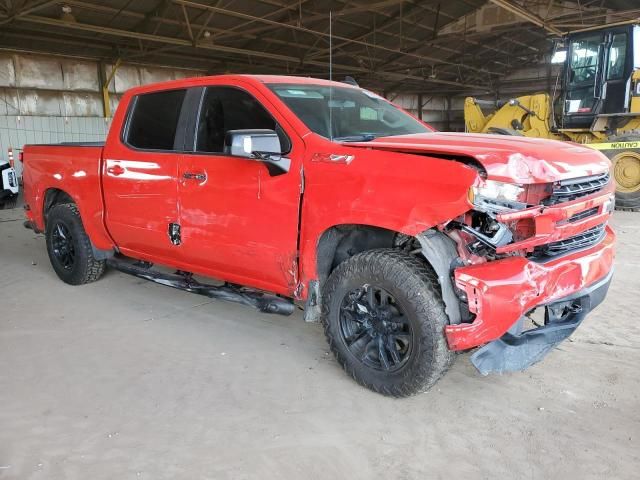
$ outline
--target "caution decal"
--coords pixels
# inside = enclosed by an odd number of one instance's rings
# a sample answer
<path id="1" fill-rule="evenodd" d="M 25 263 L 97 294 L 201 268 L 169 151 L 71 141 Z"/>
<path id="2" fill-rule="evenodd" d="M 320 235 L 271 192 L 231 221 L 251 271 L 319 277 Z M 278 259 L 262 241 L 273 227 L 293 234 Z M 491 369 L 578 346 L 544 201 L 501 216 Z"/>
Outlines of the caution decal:
<path id="1" fill-rule="evenodd" d="M 624 142 L 617 142 L 599 143 L 585 144 L 585 146 L 598 150 L 623 150 L 636 149 L 640 148 L 640 141 L 628 141 Z"/>

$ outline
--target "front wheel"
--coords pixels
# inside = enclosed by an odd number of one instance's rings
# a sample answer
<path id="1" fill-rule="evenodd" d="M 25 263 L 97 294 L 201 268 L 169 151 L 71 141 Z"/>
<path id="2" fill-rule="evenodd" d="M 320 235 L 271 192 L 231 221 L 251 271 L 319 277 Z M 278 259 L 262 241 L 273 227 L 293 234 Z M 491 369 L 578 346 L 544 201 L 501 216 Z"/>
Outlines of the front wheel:
<path id="1" fill-rule="evenodd" d="M 51 264 L 58 277 L 65 282 L 72 285 L 78 285 L 96 281 L 105 271 L 105 260 L 95 260 L 90 240 L 84 229 L 78 209 L 75 204 L 59 204 L 52 208 L 47 217 L 45 232 L 47 249 Z"/>
<path id="2" fill-rule="evenodd" d="M 390 396 L 403 397 L 426 391 L 442 377 L 455 358 L 447 346 L 443 330 L 448 321 L 436 275 L 428 266 L 416 258 L 391 249 L 380 249 L 360 253 L 340 264 L 329 277 L 323 293 L 323 320 L 326 337 L 333 352 L 341 366 L 359 383 L 374 391 Z"/>

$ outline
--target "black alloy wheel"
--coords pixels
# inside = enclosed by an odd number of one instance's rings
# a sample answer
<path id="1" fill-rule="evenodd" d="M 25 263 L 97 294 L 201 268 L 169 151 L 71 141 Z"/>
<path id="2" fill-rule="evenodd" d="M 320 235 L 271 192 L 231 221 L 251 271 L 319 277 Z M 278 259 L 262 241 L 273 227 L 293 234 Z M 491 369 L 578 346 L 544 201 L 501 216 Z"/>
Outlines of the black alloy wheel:
<path id="1" fill-rule="evenodd" d="M 437 275 L 427 263 L 416 257 L 394 249 L 376 249 L 359 253 L 340 263 L 333 271 L 322 288 L 322 319 L 328 343 L 338 362 L 351 377 L 371 390 L 390 396 L 403 397 L 426 391 L 441 378 L 453 362 L 455 355 L 448 348 L 444 334 L 444 329 L 448 321 Z"/>
<path id="2" fill-rule="evenodd" d="M 60 279 L 71 285 L 79 285 L 96 281 L 105 272 L 105 259 L 96 260 L 94 249 L 88 236 L 84 229 L 81 217 L 78 208 L 74 203 L 56 204 L 47 212 L 45 227 L 45 237 L 48 253 L 52 267 Z"/>
<path id="3" fill-rule="evenodd" d="M 57 222 L 53 227 L 52 232 L 52 242 L 53 256 L 65 270 L 72 270 L 75 263 L 75 248 L 72 234 L 65 224 L 61 222 Z"/>
<path id="4" fill-rule="evenodd" d="M 344 298 L 340 310 L 340 326 L 341 340 L 356 360 L 373 369 L 390 372 L 398 371 L 405 365 L 410 357 L 413 341 L 413 333 L 410 324 L 401 307 L 393 296 L 383 288 L 372 285 L 365 285 L 347 293 Z"/>

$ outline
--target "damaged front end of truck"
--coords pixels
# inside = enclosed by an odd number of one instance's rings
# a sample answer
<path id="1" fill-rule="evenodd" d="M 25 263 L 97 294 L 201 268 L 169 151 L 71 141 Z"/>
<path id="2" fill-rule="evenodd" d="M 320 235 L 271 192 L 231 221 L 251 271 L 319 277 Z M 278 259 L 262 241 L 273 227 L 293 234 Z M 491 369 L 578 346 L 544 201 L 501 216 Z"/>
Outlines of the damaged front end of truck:
<path id="1" fill-rule="evenodd" d="M 451 323 L 444 330 L 450 350 L 462 351 L 480 347 L 471 357 L 471 361 L 482 374 L 497 373 L 522 370 L 542 359 L 549 351 L 572 334 L 588 313 L 604 300 L 611 279 L 615 236 L 608 223 L 614 204 L 614 188 L 607 171 L 594 175 L 545 183 L 515 184 L 479 178 L 469 191 L 469 201 L 474 207 L 463 215 L 416 236 L 421 252 L 437 273 Z"/>

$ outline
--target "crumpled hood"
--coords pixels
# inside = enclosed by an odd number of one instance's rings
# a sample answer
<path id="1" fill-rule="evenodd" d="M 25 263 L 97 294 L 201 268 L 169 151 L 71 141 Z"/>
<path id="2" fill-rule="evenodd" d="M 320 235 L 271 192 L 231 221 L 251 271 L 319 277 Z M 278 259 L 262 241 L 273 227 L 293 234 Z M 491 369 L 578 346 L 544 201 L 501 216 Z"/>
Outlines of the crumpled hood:
<path id="1" fill-rule="evenodd" d="M 525 183 L 544 183 L 579 177 L 594 175 L 608 171 L 611 165 L 609 160 L 600 152 L 575 143 L 525 137 L 488 134 L 477 134 L 434 132 L 435 133 L 418 134 L 379 138 L 369 142 L 348 143 L 349 146 L 387 150 L 398 152 L 453 156 L 472 157 L 482 164 L 487 171 L 489 179 L 508 182 Z"/>

